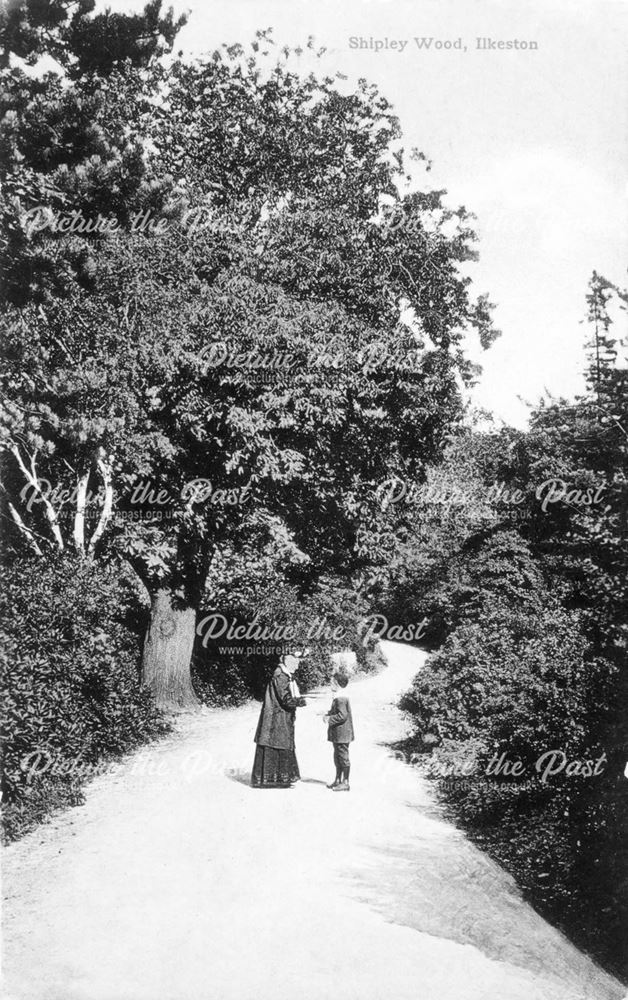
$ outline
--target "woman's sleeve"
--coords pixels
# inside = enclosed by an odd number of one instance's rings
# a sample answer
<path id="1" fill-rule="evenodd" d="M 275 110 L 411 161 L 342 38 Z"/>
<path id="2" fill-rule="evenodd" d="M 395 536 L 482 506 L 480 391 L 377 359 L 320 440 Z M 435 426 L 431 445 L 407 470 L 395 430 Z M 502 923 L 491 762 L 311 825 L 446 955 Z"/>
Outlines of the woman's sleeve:
<path id="1" fill-rule="evenodd" d="M 287 711 L 294 710 L 299 704 L 301 699 L 298 700 L 293 697 L 290 691 L 290 684 L 289 679 L 286 674 L 282 673 L 278 677 L 274 678 L 273 682 L 277 699 L 281 707 Z"/>

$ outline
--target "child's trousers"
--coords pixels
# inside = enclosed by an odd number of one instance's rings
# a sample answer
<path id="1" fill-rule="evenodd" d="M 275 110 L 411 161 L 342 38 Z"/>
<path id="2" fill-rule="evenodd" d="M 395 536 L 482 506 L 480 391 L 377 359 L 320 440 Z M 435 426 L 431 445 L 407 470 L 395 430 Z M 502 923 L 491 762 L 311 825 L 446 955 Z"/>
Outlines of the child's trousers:
<path id="1" fill-rule="evenodd" d="M 342 771 L 348 770 L 350 766 L 349 751 L 349 743 L 334 743 L 334 763 L 337 770 Z"/>

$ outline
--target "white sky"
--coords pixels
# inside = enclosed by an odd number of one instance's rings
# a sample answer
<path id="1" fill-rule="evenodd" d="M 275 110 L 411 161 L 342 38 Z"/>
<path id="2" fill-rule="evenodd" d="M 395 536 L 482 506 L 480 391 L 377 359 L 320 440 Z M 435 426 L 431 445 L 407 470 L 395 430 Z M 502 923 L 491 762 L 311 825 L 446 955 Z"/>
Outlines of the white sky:
<path id="1" fill-rule="evenodd" d="M 477 353 L 485 371 L 473 399 L 510 423 L 525 426 L 527 410 L 516 397 L 536 401 L 546 388 L 554 395 L 571 395 L 581 388 L 586 283 L 593 269 L 626 286 L 628 188 L 625 169 L 628 161 L 628 0 L 312 0 L 170 0 L 177 13 L 188 10 L 191 16 L 174 49 L 199 55 L 225 42 L 248 42 L 257 28 L 273 27 L 278 43 L 305 44 L 309 34 L 328 49 L 320 69 L 373 80 L 393 104 L 401 121 L 406 148 L 419 147 L 433 162 L 431 175 L 434 187 L 446 187 L 451 205 L 463 204 L 478 216 L 480 262 L 472 269 L 475 290 L 491 294 L 502 336 L 488 353 Z M 476 51 L 476 38 L 537 40 L 538 51 Z M 350 36 L 367 39 L 409 39 L 403 52 L 350 48 Z M 467 51 L 418 50 L 414 36 L 461 40 Z M 143 7 L 142 0 L 109 0 L 108 7 L 129 12 Z"/>

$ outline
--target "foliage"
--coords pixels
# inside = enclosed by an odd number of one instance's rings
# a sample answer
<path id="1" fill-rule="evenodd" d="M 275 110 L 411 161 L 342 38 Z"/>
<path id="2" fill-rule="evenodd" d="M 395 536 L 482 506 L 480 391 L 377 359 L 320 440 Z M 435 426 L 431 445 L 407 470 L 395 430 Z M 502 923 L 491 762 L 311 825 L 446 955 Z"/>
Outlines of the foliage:
<path id="1" fill-rule="evenodd" d="M 33 559 L 7 567 L 0 606 L 0 626 L 3 637 L 2 667 L 3 792 L 6 834 L 10 839 L 19 836 L 59 803 L 80 801 L 80 785 L 106 759 L 117 756 L 166 731 L 167 726 L 138 681 L 139 634 L 144 616 L 131 583 L 112 568 L 78 563 L 73 560 L 51 563 Z"/>
<path id="2" fill-rule="evenodd" d="M 408 555 L 404 568 L 394 565 L 385 599 L 390 607 L 431 616 L 430 643 L 438 648 L 401 703 L 417 723 L 414 744 L 425 773 L 434 778 L 448 807 L 478 843 L 512 871 L 538 908 L 619 976 L 628 975 L 625 952 L 626 825 L 628 802 L 623 773 L 628 745 L 626 654 L 628 633 L 627 468 L 628 417 L 625 368 L 617 364 L 618 346 L 610 333 L 609 301 L 625 305 L 627 295 L 594 273 L 587 298 L 592 335 L 588 351 L 587 394 L 574 402 L 545 400 L 532 412 L 529 432 L 468 433 L 450 445 L 443 474 L 457 475 L 463 500 L 454 513 L 420 508 L 403 544 Z M 517 502 L 500 503 L 490 491 L 500 482 Z"/>
<path id="3" fill-rule="evenodd" d="M 465 213 L 445 211 L 439 194 L 412 203 L 419 224 L 393 239 L 376 221 L 382 197 L 393 191 L 401 170 L 383 159 L 398 126 L 374 88 L 343 98 L 327 79 L 302 81 L 279 62 L 266 81 L 252 56 L 243 79 L 240 52 L 230 53 L 204 66 L 173 66 L 168 100 L 146 131 L 128 138 L 136 147 L 97 154 L 100 166 L 94 176 L 79 163 L 53 171 L 54 155 L 38 174 L 63 189 L 62 202 L 86 212 L 113 212 L 126 228 L 108 237 L 22 235 L 48 257 L 51 273 L 65 275 L 63 287 L 45 285 L 31 290 L 37 305 L 22 304 L 6 318 L 11 376 L 6 384 L 8 440 L 25 442 L 26 456 L 48 461 L 58 479 L 68 461 L 80 476 L 97 472 L 97 459 L 114 455 L 114 479 L 156 469 L 154 451 L 167 456 L 178 480 L 198 477 L 201 445 L 220 438 L 219 451 L 208 448 L 211 475 L 259 475 L 258 464 L 283 495 L 299 464 L 307 464 L 316 486 L 276 499 L 311 534 L 302 512 L 310 509 L 327 524 L 325 559 L 355 540 L 356 516 L 367 488 L 400 463 L 412 467 L 438 453 L 444 427 L 460 409 L 455 372 L 471 377 L 457 346 L 465 327 L 488 324 L 485 308 L 477 312 L 455 267 L 472 253 Z M 249 373 L 208 370 L 201 353 L 223 342 L 233 353 L 287 351 L 293 356 L 290 386 L 257 385 Z M 92 128 L 128 116 L 130 106 L 146 101 L 146 87 L 160 88 L 157 77 L 141 82 L 131 73 L 94 94 L 80 93 L 82 119 Z M 128 233 L 129 215 L 138 206 L 149 212 L 161 205 L 174 229 L 165 235 Z M 459 223 L 454 237 L 439 236 L 439 268 L 426 274 L 417 232 L 441 228 L 455 216 Z M 25 149 L 28 115 L 41 128 L 42 107 L 18 113 L 9 147 L 21 142 L 14 172 L 33 159 L 41 138 Z M 190 203 L 212 212 L 212 226 L 193 234 L 178 224 Z M 331 351 L 341 377 L 332 388 L 327 367 L 308 372 L 309 357 Z M 184 530 L 201 550 L 207 526 L 204 517 L 187 519 Z M 298 162 L 278 160 L 275 136 L 281 123 L 287 150 L 302 150 Z M 423 328 L 423 338 L 401 320 L 410 301 Z M 361 370 L 356 358 L 366 347 L 377 360 L 375 370 Z M 337 460 L 340 440 L 355 460 L 342 474 Z M 136 467 L 124 468 L 125 456 L 137 450 L 139 434 L 145 438 Z M 182 432 L 171 440 L 172 420 L 185 410 Z M 173 552 L 157 553 L 150 539 L 153 570 Z M 237 187 L 233 159 L 240 157 L 245 178 Z M 338 485 L 333 491 L 322 467 L 331 463 Z M 106 163 L 122 173 L 124 187 L 112 182 Z M 38 374 L 29 381 L 19 374 L 28 365 Z M 168 487 L 173 486 L 171 469 L 159 470 Z M 19 181 L 24 211 L 32 200 Z M 24 326 L 33 327 L 34 338 L 24 345 Z M 410 360 L 410 371 L 396 371 L 398 360 Z M 58 99 L 71 102 L 73 92 L 63 87 Z M 402 272 L 394 262 L 402 253 L 406 259 Z M 19 288 L 24 289 L 24 267 L 20 265 Z M 224 148 L 238 135 L 238 149 Z M 223 425 L 232 433 L 222 441 Z"/>
<path id="4" fill-rule="evenodd" d="M 508 598 L 475 621 L 467 621 L 454 630 L 415 681 L 412 691 L 404 700 L 404 707 L 414 713 L 420 730 L 438 737 L 439 741 L 464 741 L 480 735 L 485 742 L 487 759 L 478 758 L 481 766 L 494 754 L 507 750 L 510 756 L 520 758 L 527 765 L 549 748 L 560 747 L 569 757 L 590 756 L 599 746 L 589 746 L 588 722 L 599 697 L 599 687 L 607 698 L 604 683 L 584 661 L 583 639 L 576 614 L 564 612 L 546 592 L 543 607 L 516 608 Z"/>
<path id="5" fill-rule="evenodd" d="M 327 573 L 366 594 L 395 544 L 372 499 L 379 484 L 392 474 L 415 475 L 441 452 L 447 431 L 461 416 L 461 386 L 476 376 L 460 348 L 465 334 L 475 331 L 485 347 L 495 335 L 485 295 L 474 301 L 461 267 L 476 256 L 469 214 L 446 206 L 443 191 L 410 192 L 397 122 L 386 99 L 362 80 L 351 94 L 338 79 L 295 73 L 288 49 L 272 59 L 273 39 L 260 32 L 249 50 L 224 46 L 201 63 L 119 63 L 102 79 L 48 75 L 33 81 L 19 69 L 8 71 L 6 198 L 11 266 L 3 324 L 6 373 L 2 383 L 3 504 L 13 551 L 101 556 L 114 551 L 129 560 L 150 591 L 166 588 L 174 598 L 197 609 L 205 599 L 213 567 L 252 536 L 271 549 L 278 534 L 299 554 L 302 567 L 285 581 L 305 593 Z M 111 232 L 61 231 L 29 225 L 29 212 L 40 203 L 52 211 L 115 219 Z M 144 480 L 169 497 L 167 516 L 131 518 L 129 494 Z M 288 357 L 289 365 L 270 383 L 230 357 Z M 200 478 L 224 496 L 246 492 L 248 504 L 217 504 L 188 490 Z M 44 493 L 47 479 L 76 495 L 60 504 Z M 400 229 L 384 224 L 391 205 L 413 223 Z M 36 496 L 36 509 L 25 509 L 24 488 Z M 103 495 L 89 507 L 86 497 L 93 490 Z M 227 362 L 207 361 L 222 350 Z M 149 224 L 136 226 L 138 210 Z"/>
<path id="6" fill-rule="evenodd" d="M 176 34 L 186 21 L 185 17 L 174 20 L 172 9 L 161 15 L 162 0 L 151 0 L 141 13 L 127 15 L 106 10 L 94 16 L 95 0 L 46 0 L 12 0 L 3 5 L 0 15 L 0 38 L 3 54 L 0 66 L 7 67 L 12 54 L 32 65 L 43 55 L 55 58 L 71 77 L 92 73 L 105 77 L 115 66 L 128 60 L 133 66 L 145 66 L 152 60 L 171 50 Z"/>
<path id="7" fill-rule="evenodd" d="M 331 654 L 346 649 L 355 649 L 361 669 L 372 669 L 376 659 L 373 648 L 362 647 L 359 636 L 359 622 L 367 607 L 343 579 L 321 578 L 306 594 L 299 586 L 286 583 L 286 569 L 278 559 L 272 566 L 263 549 L 257 560 L 230 558 L 227 571 L 220 572 L 221 586 L 213 591 L 211 600 L 200 609 L 193 666 L 194 685 L 204 701 L 239 702 L 252 694 L 260 699 L 267 682 L 283 653 L 294 649 L 306 651 L 297 675 L 301 690 L 306 691 L 329 679 L 332 669 Z"/>

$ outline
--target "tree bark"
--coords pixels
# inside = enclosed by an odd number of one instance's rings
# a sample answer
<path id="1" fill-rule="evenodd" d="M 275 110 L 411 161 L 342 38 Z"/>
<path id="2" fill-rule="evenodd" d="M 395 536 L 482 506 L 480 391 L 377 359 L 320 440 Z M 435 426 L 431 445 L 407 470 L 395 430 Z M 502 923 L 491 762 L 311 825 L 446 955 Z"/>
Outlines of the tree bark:
<path id="1" fill-rule="evenodd" d="M 34 532 L 25 524 L 17 510 L 11 502 L 8 502 L 8 507 L 15 524 L 27 540 L 36 555 L 41 556 L 43 555 L 42 551 L 35 538 Z"/>
<path id="2" fill-rule="evenodd" d="M 30 471 L 26 466 L 17 444 L 12 444 L 9 449 L 16 459 L 20 469 L 31 487 L 37 491 L 41 498 L 46 516 L 48 520 L 55 542 L 59 551 L 64 551 L 65 547 L 56 512 L 42 488 L 36 467 L 37 450 L 30 457 Z"/>
<path id="3" fill-rule="evenodd" d="M 114 496 L 111 464 L 111 460 L 105 460 L 101 454 L 97 460 L 97 466 L 103 479 L 104 488 L 105 492 L 103 505 L 99 521 L 94 531 L 88 546 L 88 555 L 93 556 L 96 550 L 96 547 L 108 524 L 112 514 Z"/>
<path id="4" fill-rule="evenodd" d="M 77 480 L 77 496 L 73 535 L 75 548 L 78 554 L 83 558 L 85 554 L 85 512 L 87 496 L 87 490 L 89 478 L 89 470 L 80 475 Z"/>
<path id="5" fill-rule="evenodd" d="M 198 702 L 192 686 L 190 671 L 191 659 L 195 637 L 196 609 L 173 603 L 173 594 L 167 589 L 161 589 L 151 597 L 151 616 L 145 642 L 142 666 L 142 681 L 151 690 L 159 707 L 168 710 L 177 710 L 196 707 Z"/>

